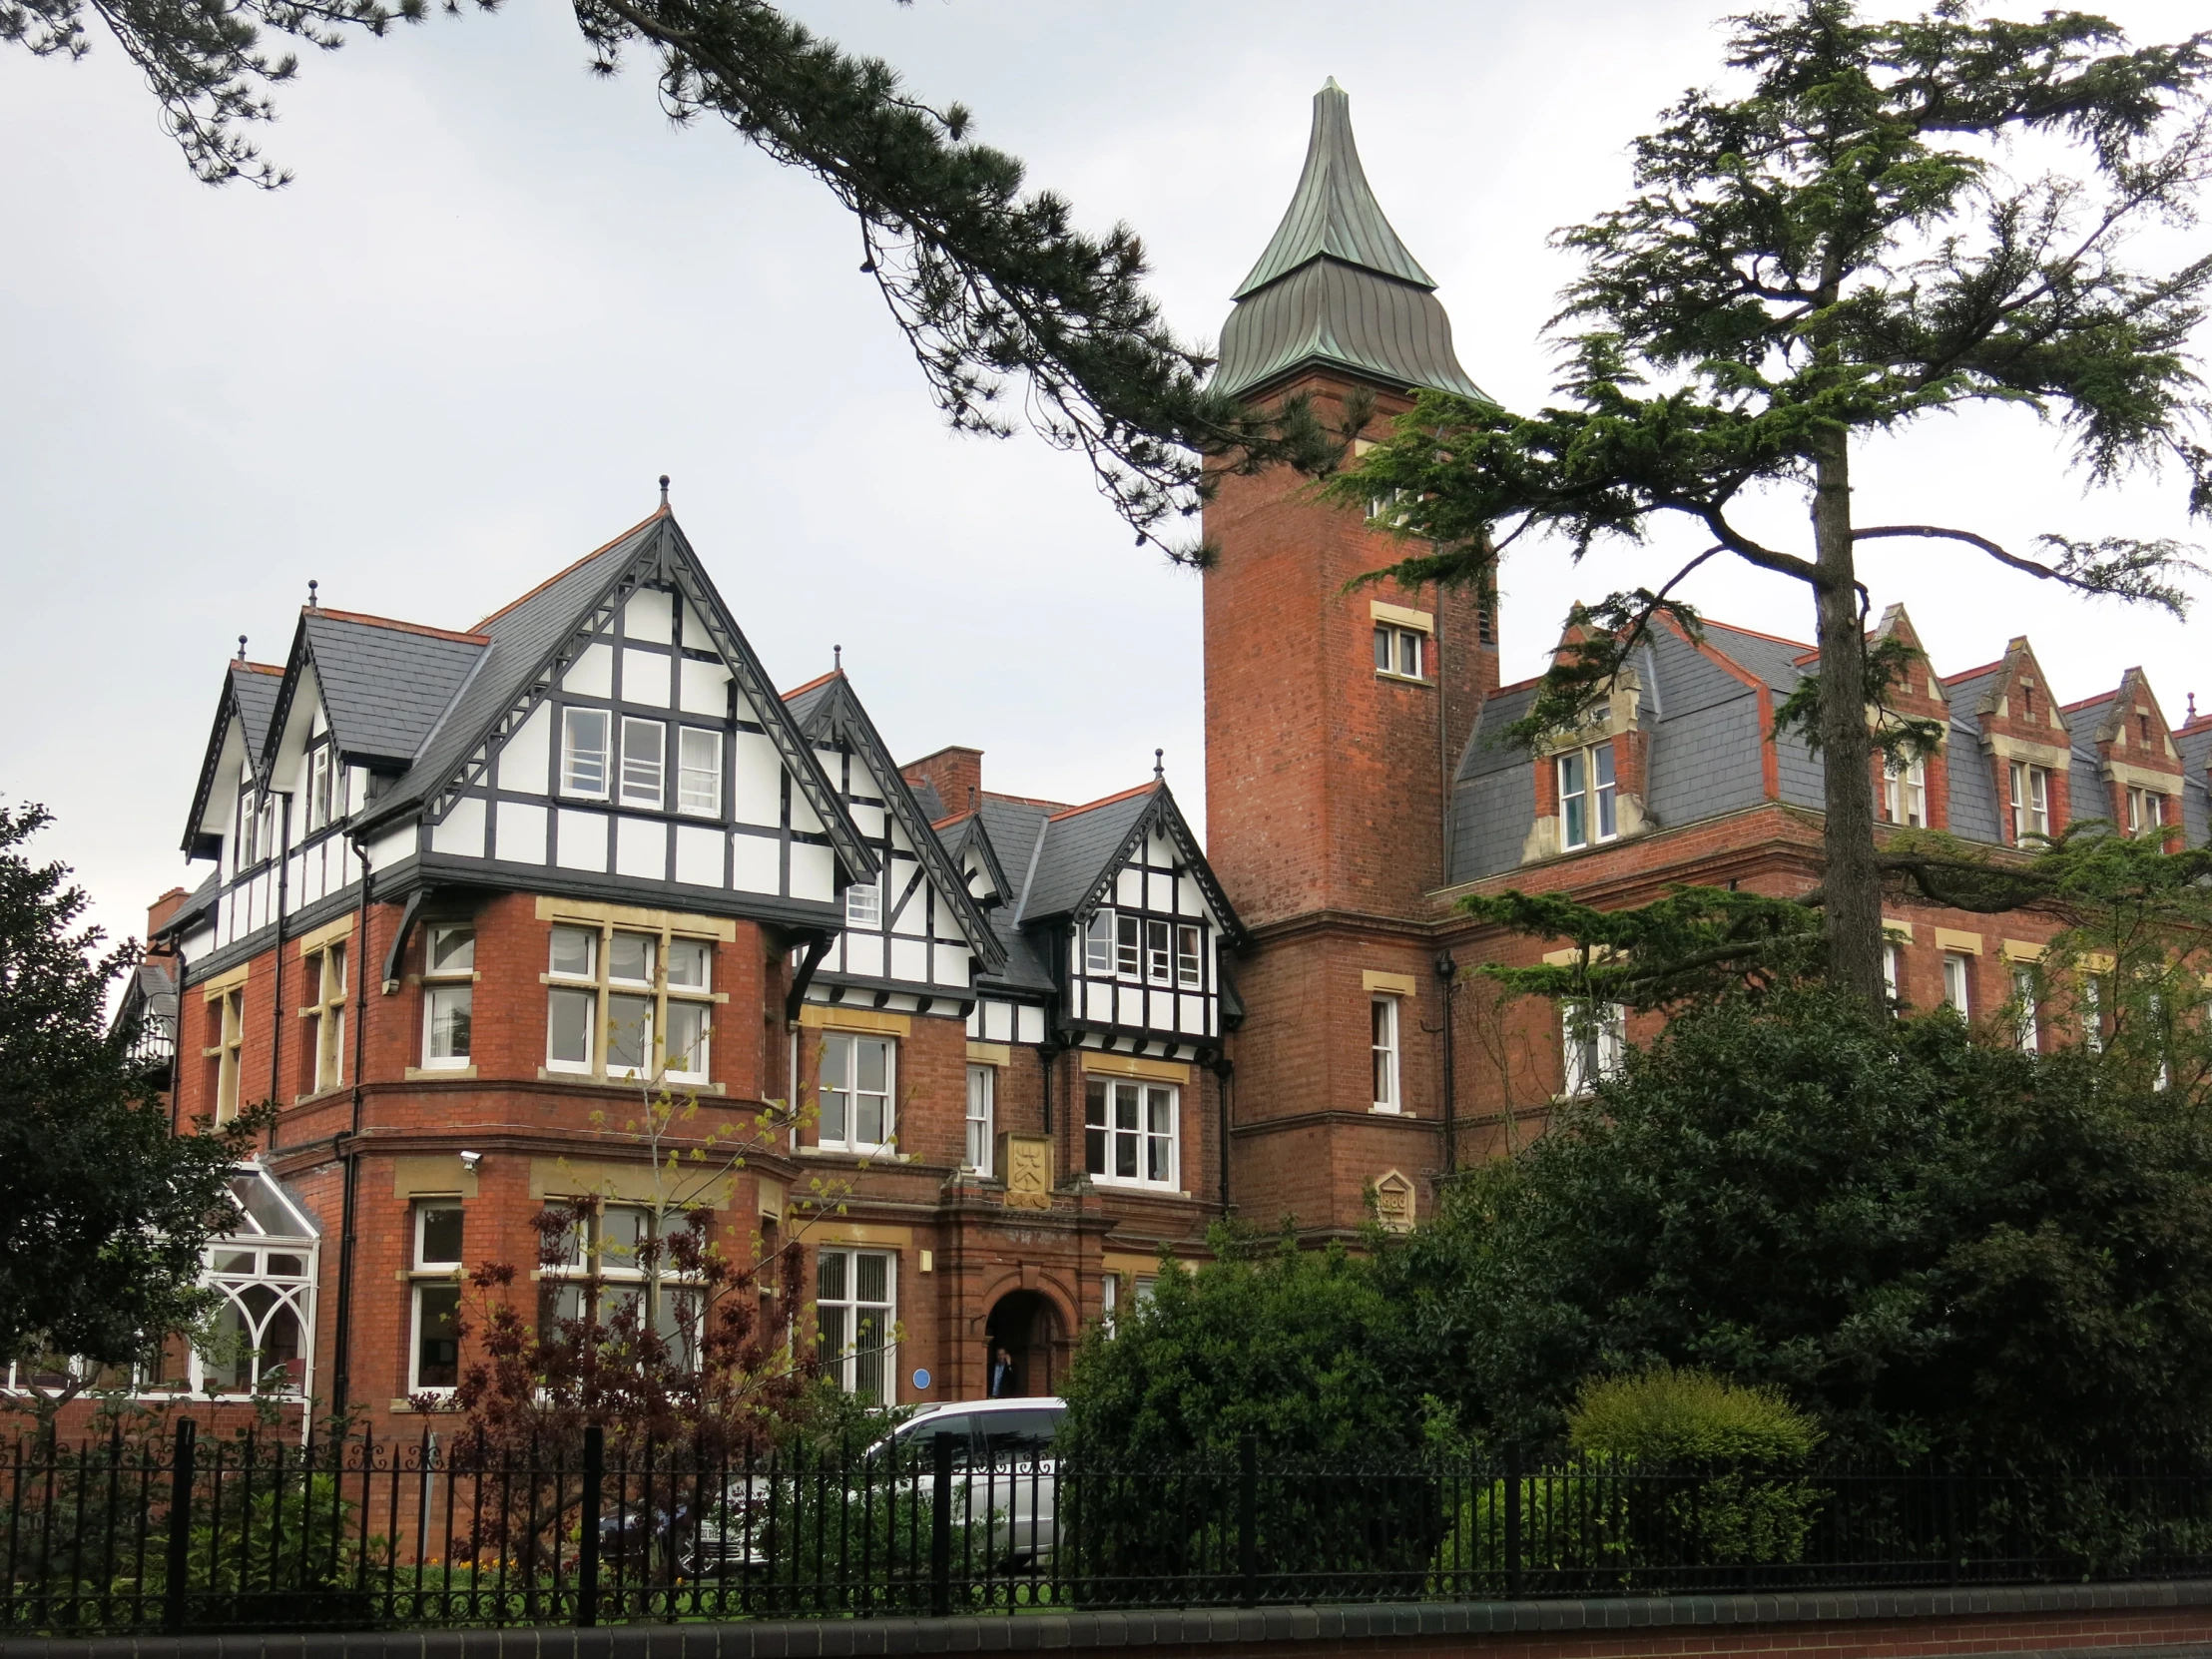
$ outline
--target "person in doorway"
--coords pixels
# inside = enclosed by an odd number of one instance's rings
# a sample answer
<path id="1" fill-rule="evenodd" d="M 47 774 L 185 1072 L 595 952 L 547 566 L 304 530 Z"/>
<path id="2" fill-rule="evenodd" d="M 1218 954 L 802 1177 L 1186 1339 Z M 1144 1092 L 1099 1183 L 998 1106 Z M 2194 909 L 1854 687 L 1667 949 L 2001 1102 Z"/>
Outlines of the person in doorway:
<path id="1" fill-rule="evenodd" d="M 1009 1354 L 1002 1345 L 993 1345 L 987 1376 L 987 1396 L 995 1398 L 1013 1396 L 1016 1390 L 1015 1370 Z"/>

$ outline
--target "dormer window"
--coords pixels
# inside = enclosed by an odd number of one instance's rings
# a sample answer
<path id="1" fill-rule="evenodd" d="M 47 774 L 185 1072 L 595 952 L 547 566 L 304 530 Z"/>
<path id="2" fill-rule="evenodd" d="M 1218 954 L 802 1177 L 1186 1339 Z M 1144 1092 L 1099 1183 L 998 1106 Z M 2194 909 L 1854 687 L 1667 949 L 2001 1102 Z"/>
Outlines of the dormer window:
<path id="1" fill-rule="evenodd" d="M 1085 927 L 1085 972 L 1097 976 L 1111 976 L 1115 971 L 1115 913 L 1109 909 L 1100 909 L 1092 914 Z"/>
<path id="2" fill-rule="evenodd" d="M 622 805 L 661 810 L 665 803 L 666 733 L 664 722 L 626 717 L 622 720 L 622 759 L 620 793 Z"/>
<path id="3" fill-rule="evenodd" d="M 1573 849 L 1617 838 L 1615 762 L 1611 741 L 1568 751 L 1555 757 L 1563 849 Z"/>
<path id="4" fill-rule="evenodd" d="M 333 744 L 326 737 L 310 751 L 308 756 L 307 819 L 306 829 L 310 832 L 321 830 L 345 815 L 343 770 L 338 764 Z"/>
<path id="5" fill-rule="evenodd" d="M 2012 762 L 2009 766 L 2009 797 L 2015 843 L 2022 842 L 2030 836 L 2049 837 L 2049 769 L 2022 762 Z"/>
<path id="6" fill-rule="evenodd" d="M 1201 929 L 1194 925 L 1183 924 L 1176 928 L 1177 943 L 1176 950 L 1177 982 L 1181 988 L 1193 990 L 1201 988 L 1202 981 Z"/>
<path id="7" fill-rule="evenodd" d="M 1171 928 L 1168 922 L 1160 920 L 1146 920 L 1145 925 L 1145 968 L 1148 981 L 1157 984 L 1172 983 Z"/>
<path id="8" fill-rule="evenodd" d="M 2131 837 L 2162 828 L 2164 821 L 2164 798 L 2159 793 L 2131 785 L 2126 791 L 2126 830 Z"/>
<path id="9" fill-rule="evenodd" d="M 1920 828 L 1928 828 L 1926 765 L 1924 760 L 1916 759 L 1902 767 L 1893 762 L 1886 765 L 1883 803 L 1885 819 L 1891 824 Z"/>

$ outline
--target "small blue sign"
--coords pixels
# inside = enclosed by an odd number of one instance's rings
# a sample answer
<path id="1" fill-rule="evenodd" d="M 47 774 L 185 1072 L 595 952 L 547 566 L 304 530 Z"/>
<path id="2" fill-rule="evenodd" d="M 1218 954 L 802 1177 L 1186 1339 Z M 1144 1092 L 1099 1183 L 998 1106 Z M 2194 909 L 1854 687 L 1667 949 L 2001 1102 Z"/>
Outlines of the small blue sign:
<path id="1" fill-rule="evenodd" d="M 917 1391 L 924 1391 L 929 1388 L 931 1382 L 931 1374 L 925 1369 L 917 1368 L 912 1375 L 912 1384 Z"/>

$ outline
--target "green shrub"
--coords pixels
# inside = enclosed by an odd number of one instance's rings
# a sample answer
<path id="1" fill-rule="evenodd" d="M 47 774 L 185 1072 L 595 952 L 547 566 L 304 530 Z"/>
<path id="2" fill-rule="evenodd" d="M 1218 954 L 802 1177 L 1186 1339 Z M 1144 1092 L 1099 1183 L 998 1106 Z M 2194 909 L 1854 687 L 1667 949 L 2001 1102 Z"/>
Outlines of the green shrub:
<path id="1" fill-rule="evenodd" d="M 1674 1463 L 1745 1459 L 1771 1464 L 1798 1462 L 1810 1455 L 1823 1436 L 1813 1417 L 1795 1408 L 1777 1387 L 1740 1385 L 1701 1370 L 1660 1365 L 1638 1374 L 1585 1381 L 1568 1412 L 1568 1440 L 1575 1450 L 1614 1458 Z"/>

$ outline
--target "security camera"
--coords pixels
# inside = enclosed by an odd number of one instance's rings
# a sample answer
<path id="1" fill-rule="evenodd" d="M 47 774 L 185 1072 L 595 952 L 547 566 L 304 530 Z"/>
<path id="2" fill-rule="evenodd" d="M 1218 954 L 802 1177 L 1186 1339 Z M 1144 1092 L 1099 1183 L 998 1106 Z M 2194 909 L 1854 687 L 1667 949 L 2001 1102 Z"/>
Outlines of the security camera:
<path id="1" fill-rule="evenodd" d="M 473 1173 L 477 1170 L 482 1158 L 482 1154 L 475 1151 L 461 1151 L 458 1156 L 461 1163 L 466 1171 Z"/>

